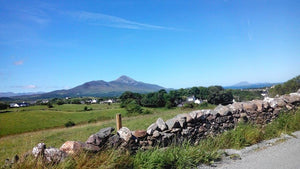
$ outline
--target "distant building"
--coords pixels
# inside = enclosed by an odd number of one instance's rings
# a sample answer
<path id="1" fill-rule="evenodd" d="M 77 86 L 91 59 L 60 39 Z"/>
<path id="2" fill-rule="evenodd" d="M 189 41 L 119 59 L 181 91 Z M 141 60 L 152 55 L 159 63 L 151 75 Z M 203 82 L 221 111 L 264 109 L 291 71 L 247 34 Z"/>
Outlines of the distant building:
<path id="1" fill-rule="evenodd" d="M 85 100 L 85 104 L 96 104 L 97 103 L 97 99 L 88 99 L 90 100 Z"/>
<path id="2" fill-rule="evenodd" d="M 10 107 L 13 108 L 26 107 L 27 107 L 31 104 L 24 102 L 20 103 L 10 103 Z"/>
<path id="3" fill-rule="evenodd" d="M 200 104 L 204 101 L 197 99 L 193 102 L 196 104 Z"/>
<path id="4" fill-rule="evenodd" d="M 186 98 L 188 99 L 185 101 L 190 102 L 194 102 L 195 100 L 195 96 L 191 96 Z"/>
<path id="5" fill-rule="evenodd" d="M 27 107 L 31 104 L 23 102 L 22 103 L 18 103 L 19 107 Z"/>
<path id="6" fill-rule="evenodd" d="M 10 103 L 10 107 L 12 108 L 16 108 L 21 107 L 16 103 Z"/>
<path id="7" fill-rule="evenodd" d="M 44 100 L 42 100 L 42 104 L 46 104 L 50 101 L 46 99 Z"/>
<path id="8" fill-rule="evenodd" d="M 114 100 L 110 99 L 109 100 L 101 101 L 100 104 L 110 104 L 116 102 Z"/>
<path id="9" fill-rule="evenodd" d="M 91 104 L 96 104 L 97 102 L 96 98 L 95 100 L 94 98 L 92 101 L 91 99 Z"/>

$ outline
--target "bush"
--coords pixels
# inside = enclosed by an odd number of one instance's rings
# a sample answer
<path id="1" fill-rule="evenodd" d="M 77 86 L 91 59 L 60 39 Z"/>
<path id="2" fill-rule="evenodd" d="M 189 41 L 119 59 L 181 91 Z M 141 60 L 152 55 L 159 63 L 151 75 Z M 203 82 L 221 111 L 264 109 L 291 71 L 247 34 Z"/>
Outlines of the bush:
<path id="1" fill-rule="evenodd" d="M 65 122 L 65 127 L 70 127 L 75 126 L 75 122 L 74 122 L 70 120 L 66 123 Z"/>
<path id="2" fill-rule="evenodd" d="M 197 106 L 197 108 L 202 109 L 213 109 L 217 106 L 216 105 L 210 104 L 206 102 L 204 102 L 200 104 Z"/>
<path id="3" fill-rule="evenodd" d="M 181 108 L 185 109 L 190 108 L 194 108 L 194 103 L 184 103 L 183 107 Z"/>
<path id="4" fill-rule="evenodd" d="M 88 108 L 86 105 L 84 108 L 84 111 L 89 111 L 94 110 L 92 108 Z"/>
<path id="5" fill-rule="evenodd" d="M 143 112 L 143 111 L 140 105 L 137 104 L 135 100 L 132 101 L 128 104 L 127 104 L 125 108 L 127 112 L 131 114 L 135 113 L 142 114 Z"/>
<path id="6" fill-rule="evenodd" d="M 64 101 L 62 100 L 58 100 L 57 103 L 57 105 L 63 105 L 64 103 Z"/>
<path id="7" fill-rule="evenodd" d="M 173 106 L 172 102 L 168 101 L 167 100 L 165 107 L 169 109 L 171 109 Z"/>
<path id="8" fill-rule="evenodd" d="M 48 108 L 53 108 L 54 106 L 53 107 L 52 103 L 48 102 L 47 105 Z"/>

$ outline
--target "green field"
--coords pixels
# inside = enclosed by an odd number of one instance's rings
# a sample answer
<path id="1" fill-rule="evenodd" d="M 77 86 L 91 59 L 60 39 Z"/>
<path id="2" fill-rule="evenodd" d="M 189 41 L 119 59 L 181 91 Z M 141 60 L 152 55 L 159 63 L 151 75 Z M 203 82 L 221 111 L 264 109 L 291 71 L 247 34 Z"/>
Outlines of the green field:
<path id="1" fill-rule="evenodd" d="M 4 136 L 0 138 L 0 165 L 5 158 L 14 156 L 16 154 L 21 154 L 33 148 L 38 142 L 43 142 L 48 146 L 60 147 L 64 142 L 69 140 L 84 141 L 92 134 L 97 132 L 102 128 L 110 126 L 115 127 L 115 113 L 122 113 L 123 117 L 122 124 L 132 130 L 141 129 L 145 129 L 160 117 L 166 120 L 173 117 L 178 114 L 191 111 L 192 109 L 183 110 L 181 109 L 170 109 L 160 108 L 150 109 L 153 113 L 151 114 L 126 117 L 126 113 L 124 109 L 119 108 L 118 104 L 110 106 L 106 105 L 88 105 L 88 107 L 92 107 L 94 111 L 82 111 L 85 105 L 68 105 L 56 106 L 50 110 L 45 106 L 36 106 L 18 109 L 12 109 L 14 112 L 4 113 L 0 114 L 1 122 L 1 129 L 8 129 L 8 131 L 2 132 L 11 134 L 16 131 L 20 132 L 25 132 L 27 133 Z M 63 127 L 52 128 L 56 126 L 63 126 L 68 119 L 72 119 L 76 123 L 81 122 L 83 124 L 68 128 Z M 83 123 L 92 118 L 98 118 L 103 119 L 107 118 L 107 120 L 102 120 L 95 123 Z M 10 123 L 17 120 L 20 124 L 14 123 Z M 48 127 L 53 129 L 44 129 Z M 33 131 L 35 132 L 27 132 L 29 131 Z M 35 130 L 41 130 L 39 131 L 34 131 Z M 17 126 L 12 124 L 17 124 Z"/>
<path id="2" fill-rule="evenodd" d="M 63 105 L 54 105 L 54 108 L 49 108 L 46 106 L 33 106 L 21 108 L 12 108 L 2 111 L 6 113 L 0 113 L 0 137 L 8 135 L 21 133 L 39 130 L 50 128 L 59 127 L 64 127 L 64 124 L 70 120 L 78 124 L 86 123 L 89 121 L 100 121 L 114 118 L 116 113 L 120 113 L 124 116 L 126 115 L 126 111 L 124 109 L 120 108 L 119 104 L 106 105 L 106 104 L 81 105 L 71 104 L 65 104 Z M 84 111 L 85 106 L 93 109 L 90 111 Z"/>

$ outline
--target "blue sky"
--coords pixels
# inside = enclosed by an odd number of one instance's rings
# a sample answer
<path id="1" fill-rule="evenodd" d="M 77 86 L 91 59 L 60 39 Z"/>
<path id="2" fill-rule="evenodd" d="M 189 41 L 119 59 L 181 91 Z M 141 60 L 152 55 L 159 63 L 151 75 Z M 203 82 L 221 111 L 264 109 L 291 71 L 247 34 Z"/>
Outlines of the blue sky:
<path id="1" fill-rule="evenodd" d="M 0 1 L 0 92 L 21 92 L 50 91 L 71 88 L 88 81 L 97 80 L 111 81 L 122 75 L 126 75 L 136 80 L 159 85 L 170 88 L 183 88 L 195 86 L 225 85 L 231 85 L 241 81 L 256 82 L 282 82 L 300 74 L 300 1 L 272 0 L 251 0 L 247 1 L 229 0 L 180 1 L 174 0 L 129 1 L 121 0 L 109 1 L 105 0 L 89 1 L 60 1 L 56 0 L 46 1 Z"/>

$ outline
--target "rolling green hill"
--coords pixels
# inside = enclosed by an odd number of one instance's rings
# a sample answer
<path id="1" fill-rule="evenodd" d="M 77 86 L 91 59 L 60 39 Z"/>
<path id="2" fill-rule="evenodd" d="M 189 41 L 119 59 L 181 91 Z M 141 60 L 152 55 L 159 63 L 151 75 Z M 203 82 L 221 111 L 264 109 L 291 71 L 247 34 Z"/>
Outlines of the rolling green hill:
<path id="1" fill-rule="evenodd" d="M 282 84 L 279 84 L 275 86 L 269 90 L 269 94 L 272 98 L 273 97 L 277 95 L 282 95 L 290 93 L 295 92 L 300 89 L 300 75 L 297 75 L 299 76 L 293 78 Z"/>

